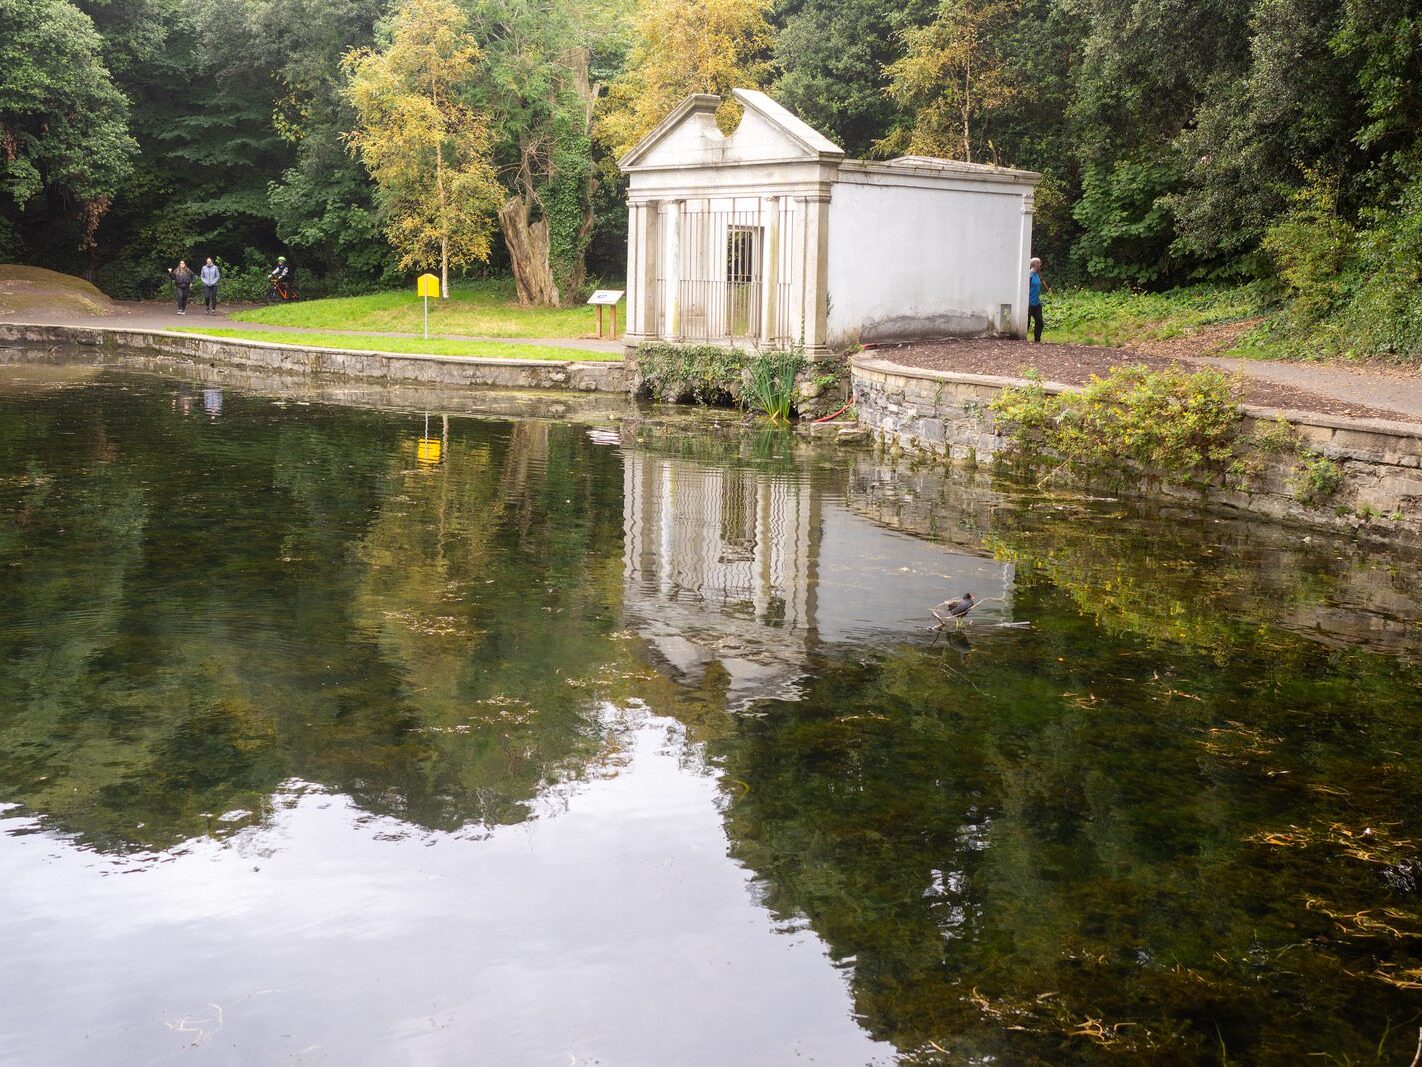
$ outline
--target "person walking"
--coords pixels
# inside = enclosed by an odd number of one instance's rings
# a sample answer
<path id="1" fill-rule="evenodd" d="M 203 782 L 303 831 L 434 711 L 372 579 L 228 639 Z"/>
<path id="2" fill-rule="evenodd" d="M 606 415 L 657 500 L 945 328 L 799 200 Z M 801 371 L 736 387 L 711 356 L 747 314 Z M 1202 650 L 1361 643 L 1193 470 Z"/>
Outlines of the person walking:
<path id="1" fill-rule="evenodd" d="M 214 315 L 217 311 L 217 288 L 221 277 L 220 272 L 212 257 L 208 257 L 200 272 L 201 281 L 204 289 L 204 303 L 207 314 Z"/>
<path id="2" fill-rule="evenodd" d="M 1033 257 L 1029 263 L 1028 329 L 1033 332 L 1033 341 L 1040 344 L 1043 327 L 1043 310 L 1041 297 L 1044 286 L 1040 273 L 1041 259 Z"/>
<path id="3" fill-rule="evenodd" d="M 177 314 L 185 315 L 190 290 L 195 277 L 193 273 L 184 260 L 180 260 L 177 268 L 169 268 L 169 272 L 177 287 Z"/>

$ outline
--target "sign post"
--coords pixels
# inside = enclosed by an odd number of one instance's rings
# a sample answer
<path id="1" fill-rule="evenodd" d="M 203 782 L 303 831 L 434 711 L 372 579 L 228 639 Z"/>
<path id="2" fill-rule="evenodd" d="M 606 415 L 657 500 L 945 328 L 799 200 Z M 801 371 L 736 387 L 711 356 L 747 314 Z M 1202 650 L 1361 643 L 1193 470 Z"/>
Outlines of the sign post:
<path id="1" fill-rule="evenodd" d="M 427 273 L 421 275 L 417 280 L 417 295 L 424 298 L 424 339 L 429 339 L 428 318 L 429 297 L 440 298 L 440 283 L 438 277 L 432 274 Z"/>
<path id="2" fill-rule="evenodd" d="M 603 307 L 609 307 L 611 314 L 611 339 L 615 340 L 618 332 L 617 323 L 617 305 L 625 293 L 621 290 L 596 290 L 588 300 L 587 305 L 597 306 L 597 335 L 600 340 L 603 336 Z"/>

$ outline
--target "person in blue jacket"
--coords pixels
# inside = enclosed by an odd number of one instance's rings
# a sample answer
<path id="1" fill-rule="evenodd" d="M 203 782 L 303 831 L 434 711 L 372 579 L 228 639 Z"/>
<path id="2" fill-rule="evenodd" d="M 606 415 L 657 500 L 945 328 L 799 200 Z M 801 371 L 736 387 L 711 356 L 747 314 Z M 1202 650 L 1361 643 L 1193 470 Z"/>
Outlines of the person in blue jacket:
<path id="1" fill-rule="evenodd" d="M 1029 263 L 1028 329 L 1033 331 L 1033 341 L 1040 344 L 1043 327 L 1043 312 L 1041 296 L 1044 286 L 1040 273 L 1041 259 L 1033 257 Z"/>

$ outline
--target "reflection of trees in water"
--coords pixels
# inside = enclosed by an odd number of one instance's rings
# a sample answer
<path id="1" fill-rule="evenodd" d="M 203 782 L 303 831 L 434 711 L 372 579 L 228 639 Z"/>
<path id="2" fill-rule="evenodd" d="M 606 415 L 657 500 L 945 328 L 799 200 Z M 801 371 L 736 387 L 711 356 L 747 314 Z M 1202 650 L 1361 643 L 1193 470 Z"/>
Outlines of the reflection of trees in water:
<path id="1" fill-rule="evenodd" d="M 1412 942 L 1334 919 L 1393 907 L 1401 931 L 1422 934 L 1422 917 L 1413 899 L 1390 890 L 1388 881 L 1416 868 L 1415 821 L 1422 790 L 1407 770 L 1420 756 L 1413 697 L 1422 678 L 1388 661 L 1279 635 L 1267 648 L 1218 662 L 1211 648 L 1164 657 L 1136 638 L 1106 639 L 1059 592 L 1040 582 L 1019 592 L 1038 629 L 979 635 L 971 665 L 943 648 L 904 648 L 865 663 L 823 662 L 804 700 L 763 704 L 715 749 L 727 776 L 727 826 L 734 854 L 754 872 L 766 905 L 783 920 L 807 922 L 846 961 L 858 1010 L 871 1031 L 930 1062 L 1100 1062 L 1197 1062 L 1226 1048 L 1232 1062 L 1295 1062 L 1311 1050 L 1369 1058 L 1387 1033 L 1387 1054 L 1403 1063 L 1416 1039 L 1396 1023 L 1416 1010 L 1408 994 L 1385 980 L 1421 963 Z M 1360 859 L 1340 828 L 1386 827 L 1394 851 Z M 1270 837 L 1292 826 L 1312 828 L 1306 845 Z"/>
<path id="2" fill-rule="evenodd" d="M 1366 546 L 1293 527 L 1232 517 L 1227 513 L 1147 501 L 1105 500 L 1023 491 L 1004 478 L 916 465 L 859 460 L 849 472 L 845 493 L 851 509 L 892 527 L 984 552 L 1049 578 L 1104 629 L 1229 654 L 1243 636 L 1264 627 L 1288 630 L 1327 644 L 1378 648 L 1414 659 L 1422 657 L 1422 632 L 1413 621 L 1422 615 L 1422 571 L 1414 550 Z"/>
<path id="3" fill-rule="evenodd" d="M 364 806 L 433 826 L 517 820 L 542 783 L 574 775 L 602 742 L 593 693 L 574 684 L 612 659 L 620 504 L 614 457 L 588 447 L 574 428 L 461 423 L 445 465 L 430 474 L 416 474 L 399 423 L 389 417 L 314 409 L 275 415 L 268 404 L 231 397 L 221 424 L 184 417 L 166 403 L 166 383 L 123 378 L 125 389 L 61 397 L 0 421 L 2 469 L 30 473 L 1 485 L 0 547 L 21 566 L 0 568 L 6 615 L 0 623 L 0 776 L 5 800 L 22 802 L 57 826 L 111 847 L 159 847 L 261 818 L 269 795 L 292 776 L 351 794 Z"/>
<path id="4" fill-rule="evenodd" d="M 437 469 L 418 468 L 410 456 L 402 456 L 388 495 L 357 553 L 364 566 L 353 596 L 354 623 L 374 640 L 402 682 L 401 693 L 426 747 L 419 772 L 422 807 L 402 814 L 432 826 L 515 822 L 527 816 L 528 804 L 548 783 L 581 775 L 605 753 L 606 738 L 588 682 L 614 653 L 605 598 L 611 592 L 602 558 L 611 524 L 598 514 L 617 500 L 599 500 L 599 480 L 577 472 L 597 460 L 580 446 L 573 428 L 523 423 L 473 434 L 461 427 Z M 571 538 L 555 518 L 562 507 L 590 517 Z"/>
<path id="5" fill-rule="evenodd" d="M 623 631 L 622 461 L 569 426 L 456 421 L 441 466 L 421 469 L 413 454 L 414 421 L 315 408 L 277 414 L 267 404 L 228 396 L 220 422 L 173 413 L 160 382 L 122 379 L 127 387 L 19 403 L 0 413 L 0 555 L 0 656 L 0 795 L 106 847 L 160 847 L 259 819 L 281 783 L 295 777 L 353 796 L 362 807 L 436 828 L 515 822 L 567 780 L 616 768 L 623 729 L 598 710 L 605 702 L 675 716 L 724 769 L 728 836 L 776 916 L 809 923 L 847 965 L 865 1025 L 904 1048 L 1021 1062 L 1190 1062 L 1220 1049 L 1239 1062 L 1294 1062 L 1314 1048 L 1362 1059 L 1411 1009 L 1395 986 L 1418 961 L 1380 925 L 1422 933 L 1415 906 L 1418 787 L 1413 670 L 1288 634 L 1312 603 L 1338 594 L 1339 568 L 1283 546 L 1207 557 L 1228 539 L 1121 515 L 1000 508 L 977 490 L 939 515 L 938 534 L 971 551 L 988 540 L 1024 564 L 1013 611 L 1037 624 L 1031 632 L 972 627 L 970 657 L 924 635 L 881 651 L 798 646 L 792 664 L 809 689 L 799 701 L 763 701 L 741 719 L 724 712 L 736 681 L 716 657 L 695 675 L 670 670 L 645 633 Z M 716 482 L 716 566 L 739 567 L 761 505 L 754 478 Z M 743 474 L 780 477 L 790 463 L 786 439 L 739 440 L 728 455 L 690 437 L 665 446 Z M 689 598 L 685 626 L 773 642 L 784 636 L 771 610 L 736 613 Z M 872 503 L 905 526 L 933 495 L 921 470 L 911 497 L 875 474 Z M 678 627 L 664 597 L 647 597 L 646 614 Z M 837 492 L 843 474 L 815 469 L 799 476 Z"/>

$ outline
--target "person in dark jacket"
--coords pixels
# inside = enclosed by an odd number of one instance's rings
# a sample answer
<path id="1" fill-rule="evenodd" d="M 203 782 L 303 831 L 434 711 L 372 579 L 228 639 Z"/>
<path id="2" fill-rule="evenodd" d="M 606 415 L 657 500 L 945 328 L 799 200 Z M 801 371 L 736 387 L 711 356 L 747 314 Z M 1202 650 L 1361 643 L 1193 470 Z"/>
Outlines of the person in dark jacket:
<path id="1" fill-rule="evenodd" d="M 201 281 L 204 289 L 204 303 L 207 315 L 217 314 L 217 288 L 221 277 L 220 272 L 212 257 L 208 257 L 200 272 Z"/>
<path id="2" fill-rule="evenodd" d="M 189 295 L 195 276 L 184 260 L 180 260 L 177 268 L 169 268 L 169 272 L 173 279 L 177 288 L 178 300 L 178 314 L 185 315 Z"/>
<path id="3" fill-rule="evenodd" d="M 293 281 L 293 271 L 285 256 L 278 256 L 276 264 L 267 276 L 272 290 L 283 300 L 289 299 Z"/>

